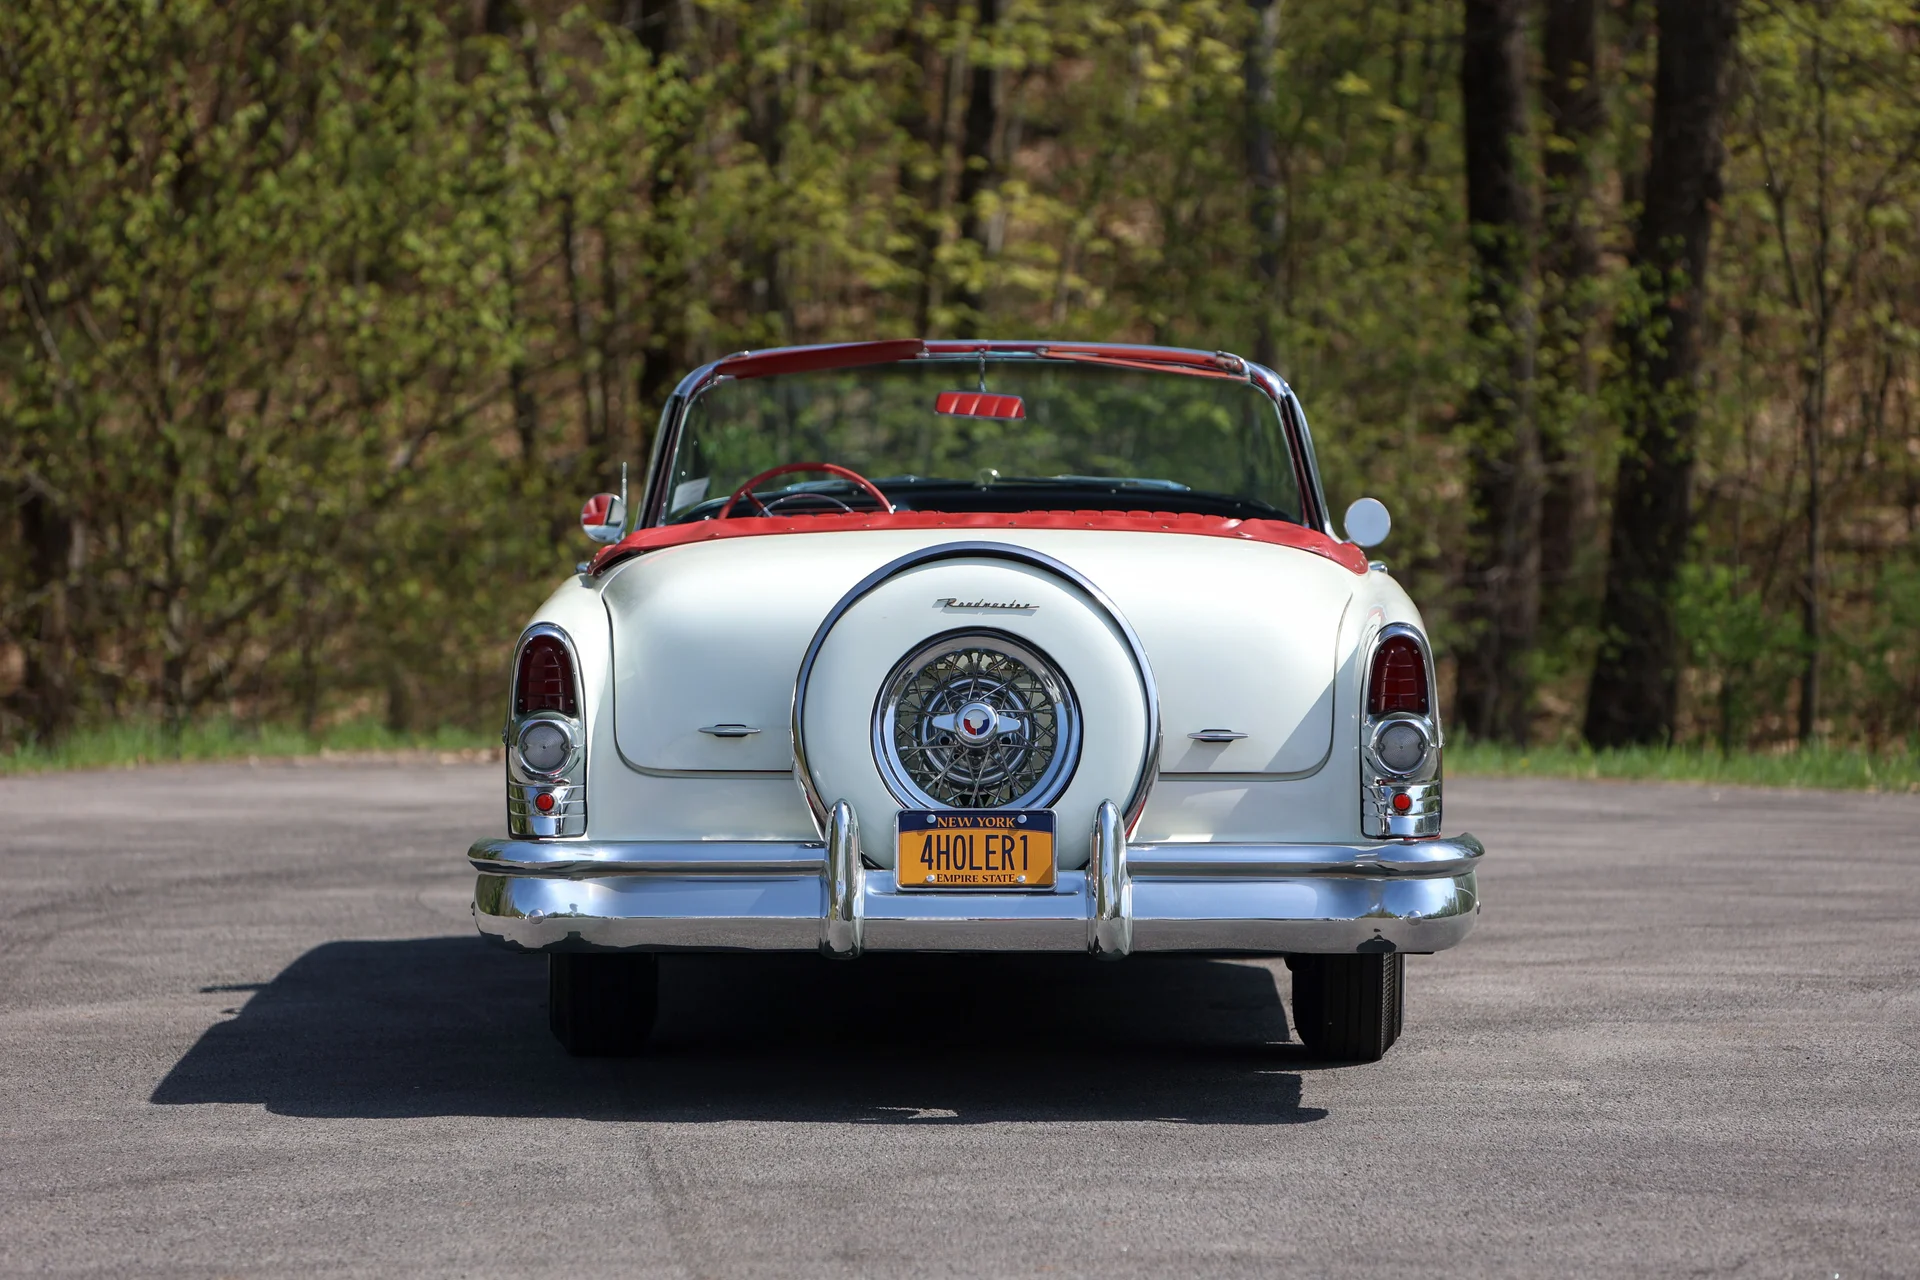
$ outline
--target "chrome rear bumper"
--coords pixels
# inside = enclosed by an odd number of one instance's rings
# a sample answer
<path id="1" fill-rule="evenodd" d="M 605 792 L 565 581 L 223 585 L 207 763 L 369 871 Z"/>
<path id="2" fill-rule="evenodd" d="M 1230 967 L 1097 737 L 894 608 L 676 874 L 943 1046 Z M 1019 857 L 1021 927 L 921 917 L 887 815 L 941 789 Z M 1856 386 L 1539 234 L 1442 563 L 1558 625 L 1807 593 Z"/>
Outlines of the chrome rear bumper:
<path id="1" fill-rule="evenodd" d="M 892 871 L 861 868 L 853 813 L 843 804 L 833 806 L 826 842 L 629 842 L 481 840 L 468 851 L 478 875 L 473 908 L 480 933 L 515 949 L 534 951 L 702 950 L 815 950 L 842 957 L 869 951 L 1089 951 L 1109 958 L 1151 951 L 1263 954 L 1442 950 L 1464 939 L 1479 912 L 1475 867 L 1485 850 L 1474 837 L 1344 845 L 1126 844 L 1117 808 L 1102 805 L 1087 871 L 1060 871 L 1053 891 L 902 891 Z"/>

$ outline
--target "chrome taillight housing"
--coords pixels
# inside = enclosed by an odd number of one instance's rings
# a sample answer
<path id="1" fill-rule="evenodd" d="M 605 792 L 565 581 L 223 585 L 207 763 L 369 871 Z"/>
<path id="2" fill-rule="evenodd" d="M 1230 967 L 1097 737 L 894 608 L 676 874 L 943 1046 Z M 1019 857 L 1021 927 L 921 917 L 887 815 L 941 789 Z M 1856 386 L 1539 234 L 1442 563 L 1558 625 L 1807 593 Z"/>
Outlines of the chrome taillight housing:
<path id="1" fill-rule="evenodd" d="M 1365 668 L 1364 713 L 1361 719 L 1362 834 L 1376 838 L 1438 836 L 1441 825 L 1441 735 L 1434 707 L 1434 675 L 1431 655 L 1424 637 L 1408 623 L 1386 625 L 1374 638 Z"/>
<path id="2" fill-rule="evenodd" d="M 554 624 L 538 623 L 523 633 L 515 652 L 509 719 L 503 737 L 506 747 L 508 829 L 512 836 L 542 838 L 584 835 L 586 824 L 586 739 L 580 711 L 583 699 L 577 654 L 568 633 Z"/>

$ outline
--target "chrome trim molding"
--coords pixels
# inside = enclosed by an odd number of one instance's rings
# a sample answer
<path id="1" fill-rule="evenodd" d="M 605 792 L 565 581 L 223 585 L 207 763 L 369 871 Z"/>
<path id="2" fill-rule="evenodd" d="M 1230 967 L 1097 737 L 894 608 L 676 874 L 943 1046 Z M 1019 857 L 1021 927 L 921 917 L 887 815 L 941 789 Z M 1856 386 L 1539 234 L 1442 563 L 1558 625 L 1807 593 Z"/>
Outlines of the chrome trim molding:
<path id="1" fill-rule="evenodd" d="M 823 879 L 826 901 L 820 943 L 821 953 L 834 958 L 855 958 L 862 952 L 864 871 L 859 854 L 857 817 L 849 804 L 843 800 L 834 804 L 829 815 L 826 856 Z"/>
<path id="2" fill-rule="evenodd" d="M 919 565 L 951 559 L 974 558 L 1005 559 L 1060 576 L 1088 596 L 1126 642 L 1144 695 L 1147 724 L 1146 743 L 1134 788 L 1123 811 L 1127 829 L 1132 830 L 1144 809 L 1156 774 L 1162 734 L 1158 693 L 1145 650 L 1134 630 L 1101 589 L 1074 568 L 1050 556 L 1018 546 L 982 541 L 964 541 L 942 544 L 907 553 L 873 571 L 853 587 L 828 611 L 806 651 L 796 679 L 792 707 L 792 732 L 795 761 L 794 774 L 820 833 L 826 834 L 828 810 L 812 778 L 806 755 L 803 713 L 810 676 L 825 641 L 839 621 L 860 599 L 900 572 Z"/>
<path id="3" fill-rule="evenodd" d="M 584 788 L 568 784 L 526 784 L 509 777 L 506 785 L 508 825 L 511 835 L 533 838 L 552 838 L 578 836 L 584 833 L 586 815 Z M 551 809 L 539 809 L 537 802 L 540 795 L 551 795 L 554 802 Z"/>
<path id="4" fill-rule="evenodd" d="M 1367 834 L 1387 838 L 1423 838 L 1437 832 L 1442 821 L 1441 786 L 1439 780 L 1423 783 L 1411 783 L 1392 779 L 1367 788 L 1363 797 L 1363 825 Z M 1403 810 L 1395 807 L 1395 797 L 1407 796 L 1408 807 Z"/>
<path id="5" fill-rule="evenodd" d="M 1120 959 L 1130 954 L 1132 947 L 1132 886 L 1128 871 L 1128 853 L 1126 837 L 1117 807 L 1109 800 L 1098 807 L 1089 862 L 1093 879 L 1088 897 L 1087 941 L 1089 953 L 1103 959 Z"/>

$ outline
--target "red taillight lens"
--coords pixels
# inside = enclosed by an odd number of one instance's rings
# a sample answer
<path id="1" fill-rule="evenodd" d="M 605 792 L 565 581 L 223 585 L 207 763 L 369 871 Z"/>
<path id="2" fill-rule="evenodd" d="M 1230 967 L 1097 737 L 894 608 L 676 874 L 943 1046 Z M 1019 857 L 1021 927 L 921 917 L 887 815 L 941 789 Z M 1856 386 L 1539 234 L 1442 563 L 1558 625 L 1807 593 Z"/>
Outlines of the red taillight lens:
<path id="1" fill-rule="evenodd" d="M 572 715 L 577 714 L 572 664 L 565 646 L 555 637 L 543 635 L 531 639 L 521 652 L 516 684 L 515 714 L 549 711 Z"/>
<path id="2" fill-rule="evenodd" d="M 1424 657 L 1417 643 L 1407 635 L 1395 635 L 1381 644 L 1374 655 L 1368 693 L 1368 710 L 1371 715 L 1405 712 L 1429 714 L 1429 692 Z"/>

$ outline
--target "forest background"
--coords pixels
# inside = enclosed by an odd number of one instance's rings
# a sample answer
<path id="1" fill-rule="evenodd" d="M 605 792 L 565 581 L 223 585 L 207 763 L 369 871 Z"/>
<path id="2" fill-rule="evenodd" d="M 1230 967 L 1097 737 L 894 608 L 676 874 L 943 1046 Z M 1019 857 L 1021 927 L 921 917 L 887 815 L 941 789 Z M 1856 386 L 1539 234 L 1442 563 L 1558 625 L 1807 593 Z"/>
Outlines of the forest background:
<path id="1" fill-rule="evenodd" d="M 497 724 L 512 633 L 582 552 L 579 501 L 643 460 L 665 394 L 695 364 L 736 349 L 847 338 L 980 335 L 1134 340 L 1232 350 L 1276 366 L 1304 399 L 1335 508 L 1367 492 L 1397 514 L 1387 556 L 1428 614 L 1457 731 L 1503 743 L 1920 744 L 1920 252 L 1920 6 L 1905 0 L 638 0 L 11 0 L 0 12 L 0 749 L 142 716 L 176 731 L 210 717 L 310 729 L 377 716 L 395 730 Z"/>

